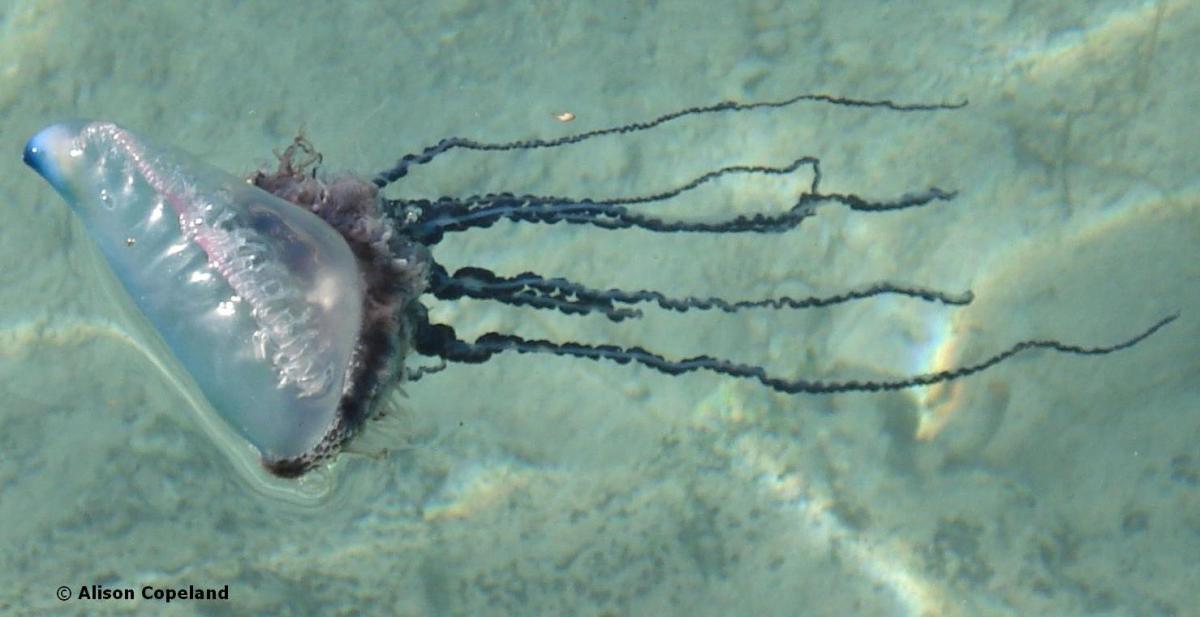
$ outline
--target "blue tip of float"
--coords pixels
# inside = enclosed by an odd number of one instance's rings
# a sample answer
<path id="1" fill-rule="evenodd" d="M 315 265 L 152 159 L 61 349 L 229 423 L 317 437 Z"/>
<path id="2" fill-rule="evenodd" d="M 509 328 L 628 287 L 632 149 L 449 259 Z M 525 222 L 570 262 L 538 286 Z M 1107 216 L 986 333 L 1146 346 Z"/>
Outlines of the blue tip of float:
<path id="1" fill-rule="evenodd" d="M 22 159 L 25 164 L 29 166 L 40 174 L 44 176 L 47 163 L 46 148 L 42 143 L 44 140 L 44 135 L 47 129 L 43 129 L 28 140 L 25 146 Z"/>
<path id="2" fill-rule="evenodd" d="M 70 152 L 63 152 L 70 147 L 71 134 L 66 125 L 62 124 L 56 124 L 45 127 L 32 136 L 25 145 L 22 157 L 23 162 L 48 181 L 54 188 L 61 188 L 62 178 L 59 157 Z"/>

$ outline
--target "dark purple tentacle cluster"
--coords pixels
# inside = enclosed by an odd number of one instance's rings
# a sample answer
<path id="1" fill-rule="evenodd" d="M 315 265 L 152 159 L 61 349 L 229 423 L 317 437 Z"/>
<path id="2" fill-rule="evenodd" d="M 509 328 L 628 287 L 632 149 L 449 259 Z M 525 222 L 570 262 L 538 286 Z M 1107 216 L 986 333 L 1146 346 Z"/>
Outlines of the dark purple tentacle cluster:
<path id="1" fill-rule="evenodd" d="M 785 166 L 737 165 L 710 171 L 678 187 L 642 196 L 602 199 L 500 193 L 457 198 L 383 200 L 383 208 L 396 223 L 398 232 L 416 244 L 432 247 L 448 234 L 489 227 L 498 222 L 587 225 L 603 229 L 634 228 L 663 233 L 781 233 L 796 228 L 823 204 L 838 204 L 858 212 L 871 213 L 915 208 L 952 200 L 958 193 L 934 187 L 888 200 L 870 200 L 854 194 L 822 193 L 820 160 L 806 155 Z M 504 333 L 488 333 L 470 342 L 459 339 L 451 325 L 429 323 L 422 306 L 414 311 L 412 347 L 419 353 L 440 358 L 444 362 L 481 363 L 504 351 L 560 355 L 624 363 L 634 362 L 671 375 L 700 370 L 755 380 L 778 392 L 819 394 L 895 390 L 944 382 L 976 374 L 1026 350 L 1043 349 L 1074 355 L 1102 355 L 1131 347 L 1177 318 L 1169 315 L 1133 337 L 1109 346 L 1084 347 L 1052 340 L 1025 340 L 972 365 L 888 381 L 818 381 L 772 377 L 763 368 L 705 356 L 672 360 L 642 348 L 527 339 Z M 558 277 L 546 277 L 531 271 L 506 277 L 474 265 L 451 273 L 430 259 L 428 292 L 438 299 L 451 300 L 467 297 L 492 300 L 511 305 L 554 310 L 573 315 L 599 313 L 614 321 L 640 317 L 641 312 L 630 305 L 649 303 L 678 312 L 697 310 L 798 309 L 828 306 L 885 295 L 899 295 L 950 305 L 965 305 L 974 298 L 970 291 L 956 294 L 884 281 L 825 297 L 736 300 L 714 297 L 670 297 L 653 290 L 596 289 Z M 649 121 L 593 130 L 554 139 L 491 143 L 452 137 L 403 158 L 376 176 L 373 184 L 381 189 L 408 174 L 413 166 L 430 163 L 438 156 L 455 149 L 490 152 L 556 148 L 599 137 L 644 131 L 687 116 L 785 107 L 804 102 L 899 112 L 932 112 L 964 108 L 967 103 L 900 104 L 890 100 L 863 100 L 819 94 L 805 94 L 778 101 L 742 103 L 730 101 L 672 112 Z M 736 174 L 783 175 L 807 168 L 813 180 L 784 213 L 741 215 L 718 221 L 665 220 L 632 207 L 668 200 L 724 176 Z M 412 381 L 445 367 L 411 370 Z"/>

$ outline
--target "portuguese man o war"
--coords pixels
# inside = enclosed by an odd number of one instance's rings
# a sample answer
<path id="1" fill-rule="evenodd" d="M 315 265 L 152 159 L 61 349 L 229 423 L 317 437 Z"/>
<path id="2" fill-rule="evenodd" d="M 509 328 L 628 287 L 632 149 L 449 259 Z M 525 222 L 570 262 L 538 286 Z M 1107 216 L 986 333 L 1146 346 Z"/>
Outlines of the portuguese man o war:
<path id="1" fill-rule="evenodd" d="M 762 368 L 703 355 L 675 360 L 642 348 L 529 339 L 503 333 L 487 333 L 471 341 L 460 339 L 451 325 L 430 322 L 424 300 L 468 297 L 575 315 L 598 313 L 616 322 L 640 316 L 635 305 L 648 302 L 675 311 L 818 308 L 885 295 L 900 295 L 938 304 L 961 305 L 972 302 L 971 292 L 951 293 L 884 282 L 826 297 L 735 299 L 715 297 L 671 297 L 653 290 L 600 289 L 531 272 L 505 277 L 475 265 L 450 273 L 435 261 L 430 250 L 451 234 L 499 222 L 588 225 L 606 230 L 636 228 L 660 233 L 775 234 L 794 229 L 828 203 L 865 213 L 910 209 L 954 199 L 955 192 L 934 187 L 886 202 L 821 190 L 820 160 L 806 156 L 782 167 L 730 166 L 705 173 L 685 185 L 643 196 L 614 199 L 584 199 L 504 193 L 431 199 L 389 199 L 381 191 L 420 165 L 454 149 L 490 152 L 556 148 L 595 138 L 649 130 L 682 117 L 783 107 L 805 102 L 904 113 L 933 113 L 960 108 L 967 103 L 906 104 L 807 94 L 780 101 L 718 104 L 680 110 L 646 122 L 589 131 L 556 139 L 490 143 L 452 137 L 404 158 L 372 178 L 319 173 L 320 154 L 301 136 L 278 156 L 278 168 L 239 178 L 105 121 L 54 124 L 30 138 L 23 160 L 47 180 L 75 212 L 131 298 L 227 428 L 251 446 L 263 468 L 278 478 L 297 478 L 335 457 L 386 406 L 384 402 L 401 382 L 418 380 L 452 363 L 482 363 L 506 351 L 636 363 L 672 375 L 701 370 L 754 381 L 780 393 L 817 394 L 898 390 L 952 381 L 983 371 L 1025 350 L 1042 349 L 1073 355 L 1103 355 L 1134 346 L 1176 318 L 1170 315 L 1121 343 L 1090 347 L 1053 340 L 1023 340 L 983 360 L 942 371 L 883 381 L 817 381 L 771 375 Z M 804 167 L 813 179 L 791 208 L 780 214 L 741 215 L 712 223 L 662 219 L 640 212 L 637 206 L 670 199 L 727 174 L 783 175 Z M 440 359 L 441 365 L 406 369 L 405 358 L 411 352 Z"/>

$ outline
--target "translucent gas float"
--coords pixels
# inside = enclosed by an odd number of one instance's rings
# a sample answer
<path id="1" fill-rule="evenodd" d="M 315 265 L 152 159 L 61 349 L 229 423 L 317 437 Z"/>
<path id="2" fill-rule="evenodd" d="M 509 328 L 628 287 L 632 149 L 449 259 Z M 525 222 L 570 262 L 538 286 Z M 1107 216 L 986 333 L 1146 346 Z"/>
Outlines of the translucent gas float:
<path id="1" fill-rule="evenodd" d="M 51 125 L 27 143 L 24 160 L 50 182 L 77 214 L 129 295 L 221 418 L 259 452 L 263 466 L 275 475 L 295 478 L 336 452 L 369 415 L 370 405 L 404 356 L 403 306 L 418 294 L 425 277 L 424 248 L 414 244 L 407 261 L 400 246 L 383 259 L 371 243 L 386 243 L 387 230 L 368 230 L 364 222 L 370 212 L 321 212 L 354 223 L 354 229 L 340 230 L 316 214 L 183 154 L 154 146 L 112 123 L 78 123 Z M 352 187 L 335 183 L 318 207 L 334 208 Z M 376 189 L 364 181 L 359 187 L 374 197 Z"/>
<path id="2" fill-rule="evenodd" d="M 1102 355 L 1133 346 L 1176 318 L 1170 315 L 1125 341 L 1097 348 L 1041 339 L 1022 341 L 972 364 L 889 380 L 818 381 L 769 375 L 763 368 L 706 356 L 673 360 L 643 348 L 528 339 L 505 333 L 487 333 L 472 341 L 461 340 L 450 325 L 431 323 L 421 297 L 449 300 L 468 297 L 576 315 L 596 312 L 616 321 L 641 316 L 633 304 L 652 303 L 676 312 L 807 309 L 890 295 L 950 305 L 968 304 L 973 296 L 883 282 L 825 297 L 737 299 L 669 296 L 653 290 L 596 289 L 568 280 L 529 272 L 507 277 L 473 265 L 450 274 L 433 260 L 429 249 L 454 232 L 489 227 L 500 219 L 526 224 L 566 223 L 609 229 L 638 228 L 661 233 L 779 233 L 796 228 L 826 203 L 865 213 L 914 208 L 952 199 L 956 194 L 935 187 L 887 201 L 873 201 L 851 194 L 822 192 L 819 159 L 805 156 L 783 167 L 733 166 L 711 171 L 684 185 L 642 197 L 578 199 L 504 193 L 432 199 L 384 199 L 379 190 L 449 150 L 502 151 L 559 147 L 598 137 L 647 130 L 684 116 L 787 106 L 803 101 L 897 112 L 932 112 L 959 108 L 966 104 L 907 104 L 803 94 L 785 101 L 719 104 L 676 111 L 647 122 L 590 131 L 553 140 L 488 143 L 452 137 L 404 158 L 369 181 L 352 175 L 325 176 L 316 172 L 321 157 L 300 137 L 280 157 L 278 169 L 241 179 L 103 121 L 52 125 L 29 139 L 23 159 L 53 186 L 77 214 L 131 298 L 229 431 L 252 446 L 265 470 L 280 478 L 297 478 L 335 456 L 378 413 L 383 396 L 404 379 L 417 380 L 439 368 L 405 370 L 404 359 L 412 351 L 448 362 L 482 363 L 507 350 L 640 364 L 671 375 L 700 370 L 756 381 L 780 393 L 805 394 L 897 390 L 951 381 L 985 370 L 1025 350 L 1038 348 L 1079 355 Z M 779 214 L 741 215 L 718 222 L 671 221 L 636 212 L 635 205 L 670 199 L 725 174 L 783 175 L 801 168 L 810 169 L 813 179 L 791 209 Z"/>

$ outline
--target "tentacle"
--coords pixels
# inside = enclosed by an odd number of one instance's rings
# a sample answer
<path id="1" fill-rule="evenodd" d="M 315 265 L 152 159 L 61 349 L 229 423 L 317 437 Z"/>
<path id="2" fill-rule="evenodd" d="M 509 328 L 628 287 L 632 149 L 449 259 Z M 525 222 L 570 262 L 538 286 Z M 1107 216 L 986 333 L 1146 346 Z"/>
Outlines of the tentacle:
<path id="1" fill-rule="evenodd" d="M 587 199 L 550 201 L 538 196 L 496 195 L 483 206 L 471 206 L 446 198 L 433 202 L 418 200 L 391 203 L 394 209 L 415 212 L 411 223 L 401 226 L 400 232 L 425 245 L 437 244 L 448 233 L 489 227 L 502 219 L 517 222 L 586 224 L 605 229 L 637 228 L 662 233 L 687 232 L 712 233 L 781 233 L 797 227 L 806 219 L 814 215 L 816 206 L 823 202 L 836 202 L 858 211 L 879 212 L 924 206 L 935 201 L 949 201 L 958 194 L 934 187 L 922 193 L 906 195 L 891 201 L 869 201 L 853 194 L 803 194 L 787 212 L 771 215 L 759 213 L 713 222 L 673 221 L 632 212 L 628 208 Z"/>
<path id="2" fill-rule="evenodd" d="M 438 373 L 443 371 L 449 366 L 445 359 L 439 359 L 439 363 L 431 366 L 405 367 L 404 372 L 404 380 L 407 382 L 413 382 L 418 381 L 425 376 Z"/>
<path id="3" fill-rule="evenodd" d="M 802 94 L 784 100 L 741 103 L 734 101 L 726 101 L 712 105 L 688 108 L 663 115 L 650 121 L 594 130 L 549 140 L 538 139 L 496 143 L 481 142 L 457 137 L 444 139 L 418 153 L 404 155 L 393 167 L 379 173 L 373 181 L 380 189 L 406 175 L 412 166 L 431 162 L 437 156 L 454 149 L 462 149 L 480 151 L 501 151 L 552 148 L 581 142 L 595 137 L 644 131 L 682 117 L 722 112 L 739 112 L 762 108 L 783 108 L 803 101 L 820 102 L 844 107 L 877 108 L 903 112 L 915 112 L 957 109 L 967 106 L 967 100 L 955 103 L 913 104 L 897 103 L 888 99 L 878 100 L 863 100 L 820 94 Z"/>
<path id="4" fill-rule="evenodd" d="M 465 198 L 443 197 L 435 201 L 423 200 L 385 200 L 384 209 L 394 220 L 405 221 L 404 232 L 414 239 L 428 245 L 438 242 L 446 231 L 458 231 L 489 226 L 502 218 L 513 220 L 526 220 L 524 212 L 518 215 L 515 210 L 523 208 L 530 212 L 538 209 L 546 217 L 553 218 L 555 203 L 563 207 L 561 214 L 571 216 L 544 222 L 557 222 L 562 219 L 584 224 L 602 216 L 619 216 L 624 211 L 620 206 L 668 200 L 720 177 L 732 174 L 786 175 L 804 167 L 810 168 L 813 174 L 808 193 L 818 192 L 821 177 L 820 160 L 806 156 L 780 167 L 741 165 L 729 166 L 705 173 L 678 187 L 649 195 L 598 200 L 590 199 L 581 200 L 564 197 L 526 195 L 518 196 L 508 193 L 469 196 Z"/>
<path id="5" fill-rule="evenodd" d="M 532 273 L 525 273 L 512 277 L 500 277 L 488 270 L 476 267 L 460 268 L 451 276 L 440 264 L 431 269 L 429 290 L 437 299 L 454 300 L 464 297 L 494 300 L 510 305 L 554 309 L 569 315 L 580 315 L 598 312 L 615 321 L 642 316 L 637 309 L 614 307 L 612 297 L 606 297 L 605 292 L 590 289 L 561 278 L 547 279 Z"/>
<path id="6" fill-rule="evenodd" d="M 703 370 L 739 378 L 753 379 L 775 391 L 790 394 L 826 394 L 899 390 L 951 381 L 984 371 L 1026 350 L 1043 349 L 1074 355 L 1104 355 L 1132 347 L 1179 317 L 1175 314 L 1163 318 L 1136 336 L 1110 346 L 1087 347 L 1051 340 L 1038 339 L 1022 341 L 982 361 L 948 370 L 911 376 L 895 380 L 869 381 L 823 381 L 772 377 L 760 366 L 742 364 L 703 355 L 679 360 L 672 360 L 638 347 L 623 347 L 566 342 L 561 343 L 496 333 L 485 334 L 471 343 L 458 338 L 453 328 L 440 324 L 420 323 L 414 337 L 414 348 L 418 353 L 439 357 L 449 362 L 468 363 L 481 363 L 502 352 L 511 350 L 520 353 L 542 353 L 595 360 L 609 360 L 622 364 L 634 362 L 670 375 Z"/>
<path id="7" fill-rule="evenodd" d="M 949 294 L 934 290 L 883 282 L 825 297 L 812 296 L 798 299 L 785 296 L 755 300 L 732 301 L 716 297 L 695 297 L 673 298 L 653 290 L 594 289 L 562 278 L 546 278 L 532 272 L 525 272 L 512 277 L 499 276 L 488 270 L 476 267 L 462 267 L 451 275 L 436 263 L 430 274 L 430 292 L 439 299 L 454 300 L 464 297 L 496 300 L 509 305 L 556 309 L 566 314 L 585 314 L 597 312 L 616 322 L 641 316 L 641 310 L 616 307 L 613 303 L 628 304 L 653 302 L 662 308 L 679 312 L 714 309 L 729 313 L 752 308 L 783 309 L 818 308 L 887 294 L 904 296 L 949 305 L 966 305 L 974 298 L 970 291 L 960 294 Z"/>
<path id="8" fill-rule="evenodd" d="M 871 201 L 853 194 L 808 192 L 802 194 L 788 211 L 778 214 L 739 215 L 730 219 L 714 222 L 671 221 L 630 211 L 624 204 L 649 202 L 672 197 L 687 189 L 679 189 L 646 196 L 601 200 L 504 194 L 481 196 L 460 200 L 444 197 L 436 201 L 422 200 L 396 200 L 387 202 L 387 208 L 401 224 L 399 231 L 414 240 L 428 246 L 439 243 L 444 234 L 488 227 L 501 220 L 517 222 L 586 224 L 605 229 L 638 228 L 661 233 L 688 232 L 713 233 L 778 233 L 790 230 L 815 213 L 815 207 L 822 202 L 840 203 L 855 211 L 878 212 L 920 207 L 935 201 L 949 201 L 956 197 L 957 192 L 932 187 L 924 192 L 904 195 L 897 199 L 885 201 Z"/>

